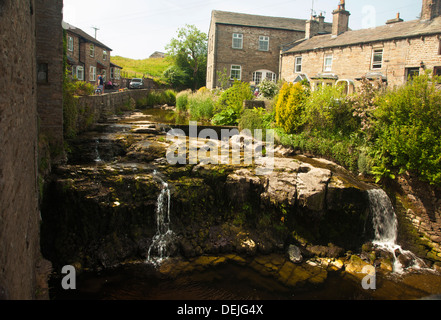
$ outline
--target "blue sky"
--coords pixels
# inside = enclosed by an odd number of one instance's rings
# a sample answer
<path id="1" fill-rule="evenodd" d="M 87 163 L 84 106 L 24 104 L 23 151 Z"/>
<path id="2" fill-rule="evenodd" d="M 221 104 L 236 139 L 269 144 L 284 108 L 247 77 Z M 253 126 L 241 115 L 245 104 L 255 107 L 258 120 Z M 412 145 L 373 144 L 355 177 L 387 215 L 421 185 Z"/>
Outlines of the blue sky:
<path id="1" fill-rule="evenodd" d="M 64 0 L 64 20 L 69 23 L 83 30 L 93 36 L 95 31 L 91 27 L 96 27 L 100 29 L 97 33 L 97 39 L 113 49 L 112 55 L 118 55 L 135 59 L 142 59 L 146 58 L 155 51 L 165 52 L 164 48 L 175 35 L 177 30 L 187 24 L 194 24 L 202 31 L 208 33 L 212 10 L 220 10 L 261 15 L 306 19 L 310 16 L 313 1 L 316 14 L 323 12 L 327 22 L 332 22 L 332 11 L 337 8 L 339 0 L 220 0 L 129 0 L 125 1 L 117 0 Z M 399 11 L 405 21 L 417 19 L 421 11 L 422 0 L 346 0 L 346 9 L 351 12 L 350 23 L 350 28 L 357 29 L 382 25 L 389 19 L 394 18 Z"/>

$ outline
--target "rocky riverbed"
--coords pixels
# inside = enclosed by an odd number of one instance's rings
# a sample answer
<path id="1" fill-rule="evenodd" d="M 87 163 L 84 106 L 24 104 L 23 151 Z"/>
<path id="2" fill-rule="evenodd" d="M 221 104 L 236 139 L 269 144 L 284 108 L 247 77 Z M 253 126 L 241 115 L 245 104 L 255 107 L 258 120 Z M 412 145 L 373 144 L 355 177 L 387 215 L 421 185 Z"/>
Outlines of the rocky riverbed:
<path id="1" fill-rule="evenodd" d="M 244 152 L 240 164 L 182 164 L 171 165 L 166 159 L 166 153 L 172 142 L 167 139 L 166 132 L 170 127 L 145 113 L 133 112 L 96 127 L 96 131 L 85 134 L 72 144 L 69 162 L 56 168 L 45 188 L 42 209 L 42 252 L 52 263 L 56 271 L 64 265 L 74 265 L 79 272 L 108 269 L 120 265 L 146 262 L 157 228 L 158 197 L 166 184 L 169 192 L 170 227 L 174 235 L 167 247 L 168 260 L 159 266 L 157 271 L 163 276 L 173 278 L 229 263 L 244 265 L 284 286 L 293 287 L 326 282 L 329 272 L 345 272 L 353 275 L 358 283 L 366 274 L 361 272 L 366 265 L 374 266 L 381 272 L 390 273 L 393 269 L 393 256 L 370 245 L 374 235 L 367 191 L 376 186 L 359 181 L 341 167 L 323 160 L 290 155 L 290 150 L 275 148 L 274 169 L 265 175 L 256 175 L 257 163 L 244 163 Z M 207 140 L 200 139 L 194 143 L 200 151 L 206 148 Z M 429 290 L 425 294 L 439 293 Z M 229 146 L 235 142 L 230 138 Z"/>

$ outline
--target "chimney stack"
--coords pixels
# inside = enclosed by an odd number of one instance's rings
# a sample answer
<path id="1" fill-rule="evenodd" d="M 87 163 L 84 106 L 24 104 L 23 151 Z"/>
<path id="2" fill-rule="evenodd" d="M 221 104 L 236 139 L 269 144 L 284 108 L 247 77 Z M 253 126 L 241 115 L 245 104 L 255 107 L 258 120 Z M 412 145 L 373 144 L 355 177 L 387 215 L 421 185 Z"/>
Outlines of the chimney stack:
<path id="1" fill-rule="evenodd" d="M 422 20 L 431 20 L 441 15 L 441 0 L 423 0 L 422 6 L 421 19 Z"/>
<path id="2" fill-rule="evenodd" d="M 340 5 L 339 3 L 338 9 L 333 11 L 333 17 L 332 34 L 333 36 L 337 36 L 349 30 L 349 20 L 350 12 L 345 10 L 345 0 L 340 0 Z"/>
<path id="3" fill-rule="evenodd" d="M 323 33 L 325 29 L 325 18 L 321 12 L 319 16 L 311 16 L 310 20 L 306 20 L 305 37 L 307 39 L 309 39 L 320 33 Z"/>
<path id="4" fill-rule="evenodd" d="M 395 19 L 391 19 L 386 22 L 387 26 L 389 24 L 400 23 L 398 22 L 403 22 L 404 20 L 400 18 L 400 13 L 397 13 L 397 15 Z"/>

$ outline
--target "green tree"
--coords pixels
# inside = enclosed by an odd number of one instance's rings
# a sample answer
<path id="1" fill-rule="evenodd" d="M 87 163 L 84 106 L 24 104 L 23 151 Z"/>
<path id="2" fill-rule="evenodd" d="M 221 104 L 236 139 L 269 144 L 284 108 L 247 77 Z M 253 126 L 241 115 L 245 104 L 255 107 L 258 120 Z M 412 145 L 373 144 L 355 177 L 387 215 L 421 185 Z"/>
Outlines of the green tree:
<path id="1" fill-rule="evenodd" d="M 174 62 L 174 65 L 189 75 L 190 79 L 189 83 L 194 90 L 198 89 L 201 85 L 205 83 L 206 75 L 205 77 L 207 62 L 207 46 L 208 38 L 207 34 L 200 31 L 193 25 L 186 25 L 184 28 L 180 28 L 177 33 L 177 38 L 173 38 L 166 47 L 167 52 Z"/>

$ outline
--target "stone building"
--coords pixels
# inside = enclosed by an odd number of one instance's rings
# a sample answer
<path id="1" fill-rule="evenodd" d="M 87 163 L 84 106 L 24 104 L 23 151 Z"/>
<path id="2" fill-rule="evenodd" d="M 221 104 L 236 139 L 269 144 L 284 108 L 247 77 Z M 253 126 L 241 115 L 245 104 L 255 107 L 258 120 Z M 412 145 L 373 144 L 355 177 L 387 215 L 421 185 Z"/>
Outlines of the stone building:
<path id="1" fill-rule="evenodd" d="M 98 75 L 102 75 L 105 81 L 119 82 L 120 78 L 120 71 L 122 68 L 110 62 L 111 54 L 112 49 L 107 46 L 88 34 L 82 30 L 63 21 L 63 27 L 66 32 L 67 52 L 67 61 L 70 66 L 73 77 L 81 81 L 86 81 L 96 86 Z"/>
<path id="2" fill-rule="evenodd" d="M 212 89 L 219 86 L 219 80 L 218 73 L 226 73 L 230 80 L 236 79 L 258 85 L 262 79 L 276 80 L 279 76 L 279 58 L 281 45 L 305 38 L 305 32 L 306 20 L 262 16 L 219 11 L 213 11 L 209 33 L 207 65 L 207 80 L 206 87 Z M 332 25 L 324 22 L 324 17 L 314 17 L 314 25 L 317 29 L 317 34 L 331 32 Z"/>
<path id="3" fill-rule="evenodd" d="M 0 237 L 0 299 L 37 299 L 37 284 L 45 282 L 38 271 L 41 260 L 39 234 L 40 215 L 39 210 L 39 192 L 37 175 L 38 169 L 39 133 L 54 137 L 56 144 L 62 142 L 62 55 L 63 41 L 61 27 L 63 0 L 1 0 L 0 5 L 0 68 L 1 72 L 0 85 Z"/>
<path id="4" fill-rule="evenodd" d="M 301 39 L 283 47 L 281 53 L 281 77 L 287 81 L 294 82 L 307 78 L 311 81 L 313 87 L 338 83 L 344 83 L 351 92 L 363 77 L 372 80 L 381 79 L 391 86 L 403 85 L 408 78 L 418 74 L 427 68 L 437 74 L 441 74 L 441 50 L 440 46 L 441 32 L 441 0 L 423 0 L 421 19 L 404 22 L 398 14 L 396 18 L 388 21 L 385 25 L 369 29 L 349 30 L 348 26 L 350 13 L 345 9 L 345 1 L 341 0 L 339 6 L 333 13 L 333 24 L 332 33 L 323 35 L 314 32 L 308 37 Z"/>

